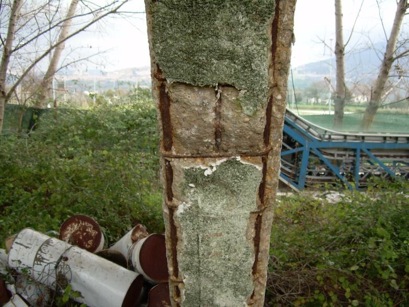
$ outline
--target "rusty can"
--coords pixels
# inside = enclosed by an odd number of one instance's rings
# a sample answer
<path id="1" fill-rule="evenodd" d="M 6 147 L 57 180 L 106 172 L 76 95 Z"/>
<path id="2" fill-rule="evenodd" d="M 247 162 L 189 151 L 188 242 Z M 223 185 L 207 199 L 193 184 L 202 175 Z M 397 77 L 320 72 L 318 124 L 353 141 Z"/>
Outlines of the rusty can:
<path id="1" fill-rule="evenodd" d="M 146 280 L 154 284 L 163 282 L 167 282 L 169 277 L 166 254 L 165 236 L 162 234 L 152 234 L 147 237 L 135 242 L 130 251 L 130 259 L 135 270 L 144 276 Z"/>
<path id="2" fill-rule="evenodd" d="M 74 215 L 64 221 L 60 228 L 59 239 L 73 245 L 77 246 L 86 250 L 90 252 L 95 253 L 103 249 L 105 243 L 105 239 L 102 231 L 98 223 L 92 218 L 88 216 L 84 215 Z"/>

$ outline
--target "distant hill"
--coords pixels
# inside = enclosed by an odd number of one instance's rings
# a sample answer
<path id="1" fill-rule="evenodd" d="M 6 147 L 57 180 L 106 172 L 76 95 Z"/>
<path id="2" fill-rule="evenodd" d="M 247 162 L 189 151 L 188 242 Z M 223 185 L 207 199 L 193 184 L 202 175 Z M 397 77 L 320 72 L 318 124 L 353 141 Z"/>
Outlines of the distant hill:
<path id="1" fill-rule="evenodd" d="M 376 78 L 381 61 L 382 53 L 377 52 L 376 50 L 384 50 L 385 44 L 379 43 L 373 48 L 369 48 L 350 51 L 345 56 L 345 65 L 347 82 L 359 80 L 361 82 L 370 81 Z M 330 78 L 330 76 L 335 79 L 335 64 L 336 66 L 335 56 L 324 60 L 311 63 L 292 68 L 293 77 L 298 88 L 299 87 L 305 87 L 316 81 L 323 80 L 325 77 Z"/>
<path id="2" fill-rule="evenodd" d="M 140 67 L 129 68 L 111 71 L 107 71 L 96 69 L 84 71 L 81 72 L 65 70 L 64 74 L 60 74 L 58 79 L 64 79 L 71 89 L 74 87 L 79 90 L 86 90 L 90 91 L 94 90 L 101 91 L 119 88 L 129 88 L 134 86 L 151 87 L 150 66 Z M 368 82 L 376 78 L 381 60 L 380 58 L 385 47 L 385 43 L 380 43 L 371 48 L 366 48 L 356 49 L 347 53 L 345 57 L 346 74 L 347 82 L 355 82 L 353 81 Z M 324 80 L 324 78 L 335 78 L 335 56 L 324 60 L 310 63 L 292 68 L 293 77 L 296 88 L 304 88 L 308 87 L 315 82 Z"/>
<path id="3" fill-rule="evenodd" d="M 102 92 L 111 89 L 128 89 L 136 86 L 145 87 L 151 87 L 150 67 L 148 66 L 144 67 L 129 68 L 112 71 L 107 71 L 95 69 L 83 71 L 71 71 L 67 70 L 62 74 L 57 74 L 56 78 L 60 83 L 65 82 L 64 86 L 72 91 L 93 91 Z"/>

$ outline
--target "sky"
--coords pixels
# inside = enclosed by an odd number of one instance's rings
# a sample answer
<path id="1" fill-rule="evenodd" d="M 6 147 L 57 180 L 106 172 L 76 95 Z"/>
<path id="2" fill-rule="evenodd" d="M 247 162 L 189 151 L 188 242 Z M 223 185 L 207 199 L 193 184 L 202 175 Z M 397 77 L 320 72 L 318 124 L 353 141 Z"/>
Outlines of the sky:
<path id="1" fill-rule="evenodd" d="M 95 32 L 82 35 L 81 41 L 86 40 L 88 45 L 95 50 L 109 50 L 103 59 L 104 70 L 110 71 L 127 68 L 149 66 L 149 51 L 143 0 L 132 0 L 125 9 L 140 12 L 127 19 L 119 18 L 107 21 Z M 334 0 L 297 0 L 295 19 L 295 43 L 292 49 L 292 67 L 329 58 L 332 52 L 331 50 L 335 39 L 334 31 L 335 25 Z M 380 25 L 380 19 L 376 0 L 363 0 L 363 7 L 354 29 L 354 33 L 349 46 L 353 46 L 363 42 L 370 32 L 373 41 L 382 40 L 382 29 Z M 343 0 L 344 28 L 344 41 L 348 38 L 360 7 L 362 0 Z M 382 6 L 382 14 L 386 29 L 390 29 L 396 9 L 396 0 L 378 0 Z"/>
<path id="2" fill-rule="evenodd" d="M 335 9 L 334 0 L 297 0 L 295 19 L 295 43 L 292 50 L 292 66 L 296 66 L 329 58 L 333 52 L 333 47 L 335 43 Z M 367 38 L 370 32 L 373 42 L 384 40 L 383 31 L 381 25 L 378 7 L 375 0 L 364 0 L 361 12 L 360 8 L 362 0 L 343 0 L 342 3 L 344 34 L 344 42 L 348 42 L 347 41 L 353 28 L 354 33 L 347 48 L 352 48 L 367 41 Z M 380 0 L 382 7 L 382 15 L 386 29 L 389 31 L 392 24 L 396 9 L 396 1 L 392 0 Z M 359 18 L 356 17 L 360 10 Z M 355 19 L 357 21 L 354 28 Z"/>

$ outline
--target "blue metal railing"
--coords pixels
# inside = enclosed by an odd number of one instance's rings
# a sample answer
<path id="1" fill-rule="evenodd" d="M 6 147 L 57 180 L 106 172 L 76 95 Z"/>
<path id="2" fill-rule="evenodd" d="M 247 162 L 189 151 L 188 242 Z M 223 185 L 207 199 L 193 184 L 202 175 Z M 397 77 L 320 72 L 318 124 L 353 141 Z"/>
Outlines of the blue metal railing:
<path id="1" fill-rule="evenodd" d="M 282 165 L 280 177 L 286 183 L 296 190 L 301 190 L 310 186 L 328 183 L 341 183 L 349 189 L 359 189 L 365 187 L 368 178 L 372 176 L 379 176 L 391 178 L 397 177 L 409 179 L 409 135 L 401 134 L 397 135 L 385 134 L 343 133 L 323 128 L 315 125 L 287 110 L 283 134 L 283 148 L 281 153 Z"/>

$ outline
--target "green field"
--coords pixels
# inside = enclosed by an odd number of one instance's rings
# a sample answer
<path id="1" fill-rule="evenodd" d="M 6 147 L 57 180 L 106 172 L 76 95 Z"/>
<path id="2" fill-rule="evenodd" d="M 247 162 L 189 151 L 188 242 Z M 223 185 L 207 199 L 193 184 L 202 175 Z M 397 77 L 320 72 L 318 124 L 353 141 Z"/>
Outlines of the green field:
<path id="1" fill-rule="evenodd" d="M 369 132 L 378 133 L 396 133 L 409 134 L 409 113 L 397 110 L 393 112 L 380 112 L 376 115 L 374 123 Z M 7 105 L 6 108 L 4 128 L 4 132 L 17 131 L 19 122 L 18 118 L 23 111 L 22 127 L 25 132 L 28 128 L 31 120 L 42 113 L 49 111 L 49 109 L 41 110 L 30 108 L 24 109 L 15 105 Z M 303 115 L 309 112 L 329 112 L 322 106 L 301 106 L 297 109 L 292 109 L 292 112 L 299 115 L 314 124 L 327 129 L 333 129 L 333 114 L 325 114 Z M 350 107 L 346 112 L 351 112 L 344 115 L 344 123 L 342 131 L 347 132 L 361 132 L 360 125 L 363 115 L 363 109 L 354 108 Z"/>
<path id="2" fill-rule="evenodd" d="M 378 113 L 375 118 L 375 120 L 369 132 L 380 133 L 384 132 L 387 133 L 398 133 L 409 134 L 409 114 L 399 113 Z M 349 132 L 361 132 L 360 125 L 362 119 L 363 113 L 354 113 L 350 114 L 344 114 L 344 122 L 342 131 Z M 325 114 L 321 114 L 319 115 L 302 115 L 302 117 L 311 122 L 319 126 L 329 129 L 333 129 L 333 115 Z"/>

